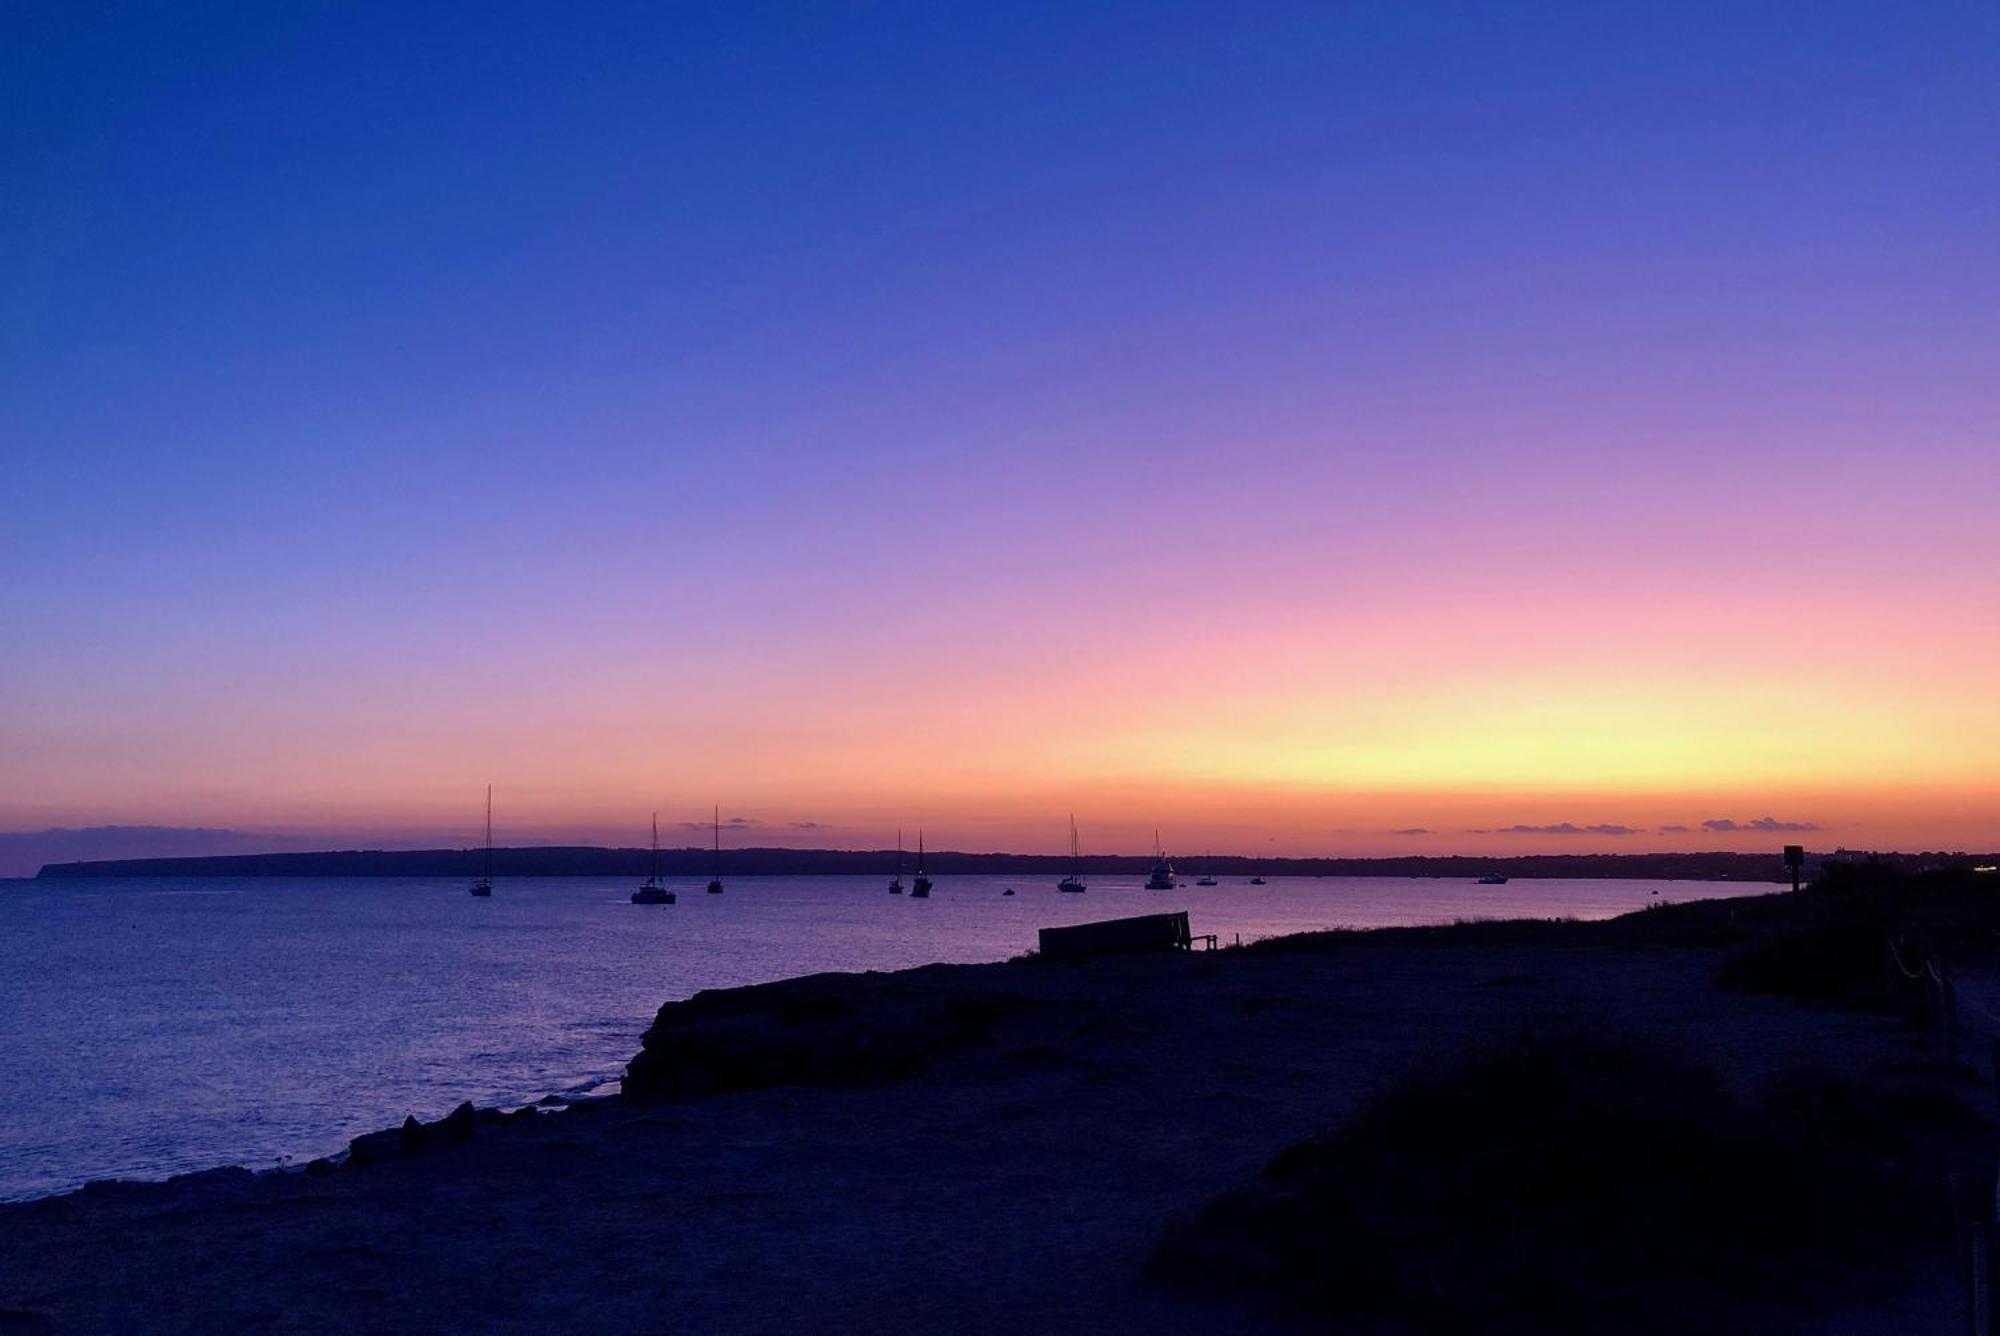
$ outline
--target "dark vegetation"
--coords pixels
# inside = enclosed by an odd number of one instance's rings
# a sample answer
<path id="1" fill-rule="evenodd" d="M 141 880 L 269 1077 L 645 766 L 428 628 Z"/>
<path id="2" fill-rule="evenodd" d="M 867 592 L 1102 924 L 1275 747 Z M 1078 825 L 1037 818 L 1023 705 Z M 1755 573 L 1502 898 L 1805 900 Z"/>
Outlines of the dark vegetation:
<path id="1" fill-rule="evenodd" d="M 1312 1323 L 1354 1329 L 1597 1332 L 1759 1331 L 1798 1311 L 1804 1296 L 1835 1303 L 1897 1255 L 1944 1246 L 1954 1226 L 1946 1184 L 1954 1168 L 1981 1182 L 1990 1171 L 1985 1124 L 1960 1099 L 1982 1080 L 1953 1059 L 1952 970 L 2000 957 L 2000 878 L 1962 868 L 1913 869 L 1890 860 L 1830 864 L 1803 893 L 1662 906 L 1606 921 L 1464 922 L 1443 927 L 1309 934 L 1245 947 L 1267 953 L 1354 950 L 1397 944 L 1711 949 L 1718 987 L 1938 1022 L 1948 1048 L 1860 1079 L 1797 1073 L 1752 1102 L 1733 1096 L 1711 1072 L 1662 1047 L 1599 1033 L 1538 1035 L 1410 1073 L 1343 1126 L 1282 1153 L 1253 1187 L 1215 1199 L 1197 1220 L 1170 1228 L 1154 1256 L 1159 1277 L 1280 1305 Z"/>
<path id="2" fill-rule="evenodd" d="M 1158 1279 L 1276 1307 L 1312 1325 L 1347 1330 L 1646 1333 L 1769 1330 L 1813 1301 L 1837 1302 L 1900 1251 L 1944 1246 L 1953 1229 L 1944 1185 L 1955 1156 L 1981 1125 L 1946 1086 L 1921 1080 L 1866 1085 L 1825 1076 L 1795 1076 L 1755 1103 L 1736 1098 L 1710 1071 L 1663 1047 L 1613 1036 L 1567 1033 L 1530 1036 L 1408 1074 L 1341 1127 L 1280 1153 L 1251 1187 L 1215 1198 L 1196 1220 L 1169 1228 L 1152 1261 Z"/>
<path id="3" fill-rule="evenodd" d="M 1719 986 L 1925 1017 L 1939 1004 L 1939 990 L 1956 966 L 1991 962 L 2000 951 L 2000 877 L 1946 869 L 1909 873 L 1878 862 L 1831 865 L 1805 894 L 1777 897 L 1782 913 L 1730 946 L 1715 970 Z"/>
<path id="4" fill-rule="evenodd" d="M 1242 950 L 1276 954 L 1421 944 L 1441 946 L 1566 946 L 1600 948 L 1700 948 L 1718 951 L 1715 982 L 1727 989 L 1884 1011 L 1923 1012 L 1938 980 L 1955 965 L 2000 962 L 2000 876 L 1954 868 L 1907 871 L 1892 862 L 1829 863 L 1806 891 L 1752 897 L 1667 904 L 1606 920 L 1489 920 L 1438 926 L 1305 933 L 1253 943 Z"/>

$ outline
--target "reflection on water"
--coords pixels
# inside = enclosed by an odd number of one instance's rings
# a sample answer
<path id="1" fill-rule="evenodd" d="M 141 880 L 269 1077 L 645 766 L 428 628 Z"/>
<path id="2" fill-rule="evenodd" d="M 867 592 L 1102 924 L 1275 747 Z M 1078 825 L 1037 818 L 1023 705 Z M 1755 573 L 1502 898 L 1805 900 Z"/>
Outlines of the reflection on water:
<path id="1" fill-rule="evenodd" d="M 886 877 L 734 878 L 726 895 L 683 893 L 677 906 L 631 906 L 626 879 L 504 880 L 491 900 L 472 899 L 457 880 L 0 881 L 0 1046 L 10 1079 L 0 1091 L 0 1196 L 37 1195 L 105 1176 L 153 1177 L 234 1162 L 258 1166 L 330 1152 L 361 1131 L 446 1112 L 460 1101 L 517 1104 L 616 1078 L 659 1003 L 701 990 L 827 970 L 894 969 L 936 961 L 999 960 L 1032 948 L 1038 927 L 1161 909 L 1189 909 L 1196 930 L 1229 941 L 1330 926 L 1379 926 L 1478 916 L 1607 916 L 1651 902 L 1772 890 L 1727 883 L 1518 880 L 1504 887 L 1420 878 L 1301 878 L 1146 892 L 1137 877 L 1093 879 L 1086 895 L 1063 895 L 1041 879 L 943 876 L 929 901 L 886 894 Z"/>

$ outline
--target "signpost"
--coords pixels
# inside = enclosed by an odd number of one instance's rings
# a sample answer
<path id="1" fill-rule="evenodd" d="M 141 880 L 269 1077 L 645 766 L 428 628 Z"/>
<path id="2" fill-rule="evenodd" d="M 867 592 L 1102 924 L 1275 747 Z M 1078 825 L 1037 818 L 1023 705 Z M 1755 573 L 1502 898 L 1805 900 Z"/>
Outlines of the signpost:
<path id="1" fill-rule="evenodd" d="M 1804 863 L 1804 850 L 1802 845 L 1785 845 L 1784 850 L 1784 861 L 1791 873 L 1792 889 L 1796 893 L 1800 888 L 1801 876 Z"/>

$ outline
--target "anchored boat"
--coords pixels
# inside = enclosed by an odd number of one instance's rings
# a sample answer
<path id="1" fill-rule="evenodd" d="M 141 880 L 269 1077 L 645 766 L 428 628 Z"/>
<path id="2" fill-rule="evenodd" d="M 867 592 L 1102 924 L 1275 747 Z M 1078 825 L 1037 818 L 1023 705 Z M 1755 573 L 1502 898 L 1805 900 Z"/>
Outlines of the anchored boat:
<path id="1" fill-rule="evenodd" d="M 652 839 L 648 878 L 641 887 L 632 892 L 630 899 L 632 904 L 673 904 L 677 902 L 677 894 L 664 886 L 659 877 L 659 854 L 657 830 L 657 811 L 652 815 Z"/>
<path id="2" fill-rule="evenodd" d="M 713 841 L 714 873 L 706 888 L 708 894 L 722 894 L 725 888 L 720 873 L 719 816 L 719 805 L 716 805 L 713 815 Z"/>
<path id="3" fill-rule="evenodd" d="M 484 855 L 481 877 L 467 889 L 475 897 L 490 898 L 493 892 L 492 875 L 492 789 L 489 784 L 486 795 L 486 821 Z"/>
<path id="4" fill-rule="evenodd" d="M 1177 883 L 1174 870 L 1159 844 L 1157 829 L 1155 835 L 1154 862 L 1151 872 L 1145 885 L 1146 889 L 1157 890 L 1174 889 Z"/>
<path id="5" fill-rule="evenodd" d="M 1056 885 L 1059 891 L 1067 893 L 1081 893 L 1087 890 L 1082 874 L 1079 838 L 1073 813 L 1070 818 L 1070 847 L 1071 871 Z"/>
<path id="6" fill-rule="evenodd" d="M 924 848 L 923 833 L 920 827 L 916 869 L 910 892 L 911 898 L 929 898 L 934 883 L 924 870 Z"/>

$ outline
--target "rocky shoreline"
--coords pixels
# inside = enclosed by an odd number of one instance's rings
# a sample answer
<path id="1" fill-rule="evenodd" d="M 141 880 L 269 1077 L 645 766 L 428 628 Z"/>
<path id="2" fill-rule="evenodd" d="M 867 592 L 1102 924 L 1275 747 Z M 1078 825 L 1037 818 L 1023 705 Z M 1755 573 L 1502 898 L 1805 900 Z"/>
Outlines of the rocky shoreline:
<path id="1" fill-rule="evenodd" d="M 1731 1091 L 1760 1092 L 1803 1065 L 1865 1083 L 1930 1081 L 1983 1109 L 1992 1096 L 1975 1075 L 1927 1063 L 1926 1036 L 1895 1016 L 1715 987 L 1719 951 L 1785 909 L 1786 896 L 1653 911 L 1604 924 L 1487 924 L 1289 939 L 1243 950 L 1056 963 L 1037 960 L 805 978 L 704 994 L 662 1007 L 618 1097 L 584 1100 L 558 1112 L 460 1109 L 356 1138 L 347 1155 L 276 1175 L 224 1169 L 153 1184 L 110 1184 L 0 1209 L 0 1329 L 102 1331 L 545 1329 L 868 1332 L 892 1329 L 966 1332 L 1288 1330 L 1294 1319 L 1229 1298 L 1156 1283 L 1148 1268 L 1164 1230 L 1250 1182 L 1284 1149 L 1340 1124 L 1407 1067 L 1529 1028 L 1585 1024 L 1643 1037 L 1710 1066 Z M 1957 1302 L 1951 1258 L 1900 1256 L 1856 1296 L 1910 1322 Z"/>

